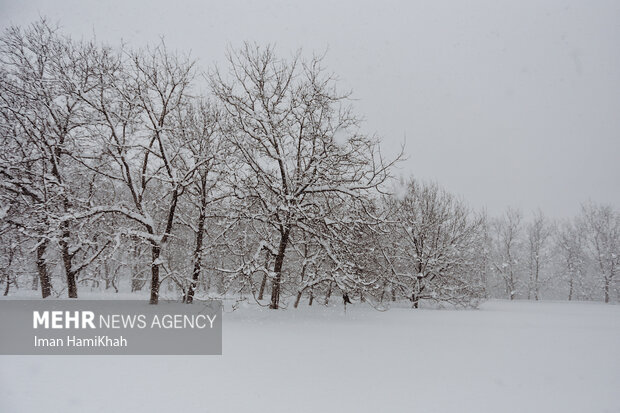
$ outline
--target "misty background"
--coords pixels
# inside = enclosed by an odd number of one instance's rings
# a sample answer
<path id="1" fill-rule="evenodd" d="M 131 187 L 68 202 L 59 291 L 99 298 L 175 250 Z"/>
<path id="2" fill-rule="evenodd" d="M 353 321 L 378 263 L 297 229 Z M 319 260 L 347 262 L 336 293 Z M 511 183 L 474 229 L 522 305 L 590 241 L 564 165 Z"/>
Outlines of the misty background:
<path id="1" fill-rule="evenodd" d="M 486 207 L 492 215 L 501 213 L 509 204 L 528 212 L 538 207 L 550 215 L 562 218 L 576 214 L 586 200 L 620 205 L 620 116 L 620 3 L 612 1 L 535 1 L 413 2 L 321 1 L 307 2 L 263 1 L 70 1 L 0 1 L 0 29 L 13 24 L 26 25 L 44 16 L 75 38 L 95 36 L 103 42 L 118 44 L 120 39 L 136 47 L 154 43 L 162 35 L 170 49 L 191 53 L 205 71 L 213 64 L 223 64 L 227 45 L 238 47 L 245 39 L 259 44 L 276 43 L 278 53 L 285 56 L 302 47 L 305 55 L 327 51 L 325 66 L 339 75 L 341 87 L 352 89 L 357 112 L 365 116 L 364 130 L 382 136 L 384 152 L 393 155 L 404 141 L 408 159 L 400 164 L 400 174 L 436 181 L 448 190 L 465 198 L 474 208 Z"/>

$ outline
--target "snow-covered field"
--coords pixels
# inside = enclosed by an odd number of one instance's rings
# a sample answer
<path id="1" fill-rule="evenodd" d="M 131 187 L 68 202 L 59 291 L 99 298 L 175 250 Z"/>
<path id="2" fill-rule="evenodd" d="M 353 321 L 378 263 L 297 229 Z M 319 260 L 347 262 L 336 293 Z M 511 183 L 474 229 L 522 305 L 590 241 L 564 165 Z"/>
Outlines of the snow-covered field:
<path id="1" fill-rule="evenodd" d="M 620 306 L 588 303 L 497 302 L 485 303 L 480 310 L 466 311 L 393 309 L 381 313 L 365 306 L 349 306 L 346 316 L 340 308 L 308 307 L 275 312 L 248 307 L 224 315 L 224 355 L 199 357 L 107 356 L 0 357 L 0 411 L 5 412 L 233 412 L 525 412 L 620 412 Z"/>

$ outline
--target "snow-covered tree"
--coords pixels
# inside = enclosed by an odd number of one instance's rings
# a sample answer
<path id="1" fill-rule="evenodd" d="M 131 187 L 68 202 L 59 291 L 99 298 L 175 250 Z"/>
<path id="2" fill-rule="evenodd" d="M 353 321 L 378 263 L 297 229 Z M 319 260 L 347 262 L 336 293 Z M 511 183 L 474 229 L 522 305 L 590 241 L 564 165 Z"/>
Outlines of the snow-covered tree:
<path id="1" fill-rule="evenodd" d="M 162 43 L 156 47 L 136 52 L 118 51 L 105 47 L 99 48 L 88 57 L 91 73 L 88 86 L 77 91 L 77 96 L 87 107 L 93 120 L 89 126 L 91 145 L 85 157 L 85 165 L 108 180 L 120 194 L 113 204 L 102 204 L 92 208 L 83 216 L 97 214 L 120 214 L 128 220 L 128 224 L 118 230 L 125 236 L 136 236 L 148 242 L 151 252 L 151 304 L 157 304 L 160 284 L 160 268 L 165 264 L 162 252 L 171 236 L 180 197 L 188 186 L 194 182 L 194 173 L 204 162 L 199 162 L 188 168 L 182 155 L 188 150 L 186 141 L 177 139 L 179 134 L 174 133 L 174 114 L 190 99 L 190 85 L 194 76 L 194 63 L 190 60 L 167 51 L 166 46 Z"/>
<path id="2" fill-rule="evenodd" d="M 587 245 L 595 263 L 597 272 L 601 278 L 604 300 L 607 303 L 610 299 L 616 287 L 616 277 L 620 268 L 620 214 L 610 206 L 589 203 L 583 206 L 582 210 L 583 220 L 583 228 L 586 234 Z"/>
<path id="3" fill-rule="evenodd" d="M 588 259 L 586 251 L 585 240 L 586 234 L 581 229 L 579 223 L 575 219 L 562 221 L 555 235 L 555 248 L 558 258 L 558 271 L 561 280 L 565 282 L 568 290 L 567 295 L 568 302 L 577 298 L 589 298 L 587 274 L 588 276 Z"/>
<path id="4" fill-rule="evenodd" d="M 427 299 L 463 305 L 473 304 L 482 297 L 484 289 L 482 281 L 476 268 L 477 256 L 482 248 L 482 218 L 473 214 L 462 202 L 434 184 L 426 184 L 411 180 L 407 183 L 405 196 L 389 200 L 390 219 L 393 223 L 391 250 L 386 250 L 384 256 L 394 277 L 393 283 L 401 287 L 401 291 L 406 291 L 416 309 L 420 300 Z"/>
<path id="5" fill-rule="evenodd" d="M 543 272 L 546 270 L 550 259 L 550 250 L 553 232 L 553 226 L 539 209 L 534 215 L 531 222 L 527 224 L 526 229 L 528 256 L 527 262 L 529 274 L 529 279 L 527 296 L 529 300 L 533 296 L 535 300 L 539 300 L 539 295 L 541 284 L 545 283 L 548 279 L 542 279 Z"/>
<path id="6" fill-rule="evenodd" d="M 240 50 L 228 52 L 228 74 L 216 70 L 210 77 L 212 89 L 225 112 L 222 123 L 222 132 L 225 138 L 236 150 L 241 166 L 230 175 L 235 197 L 239 200 L 237 213 L 245 220 L 257 221 L 268 225 L 270 233 L 262 235 L 261 244 L 274 255 L 270 308 L 277 309 L 280 302 L 283 264 L 293 231 L 301 230 L 321 240 L 322 235 L 319 229 L 310 225 L 318 220 L 330 220 L 327 202 L 339 202 L 345 198 L 359 198 L 383 184 L 389 176 L 389 168 L 393 162 L 385 162 L 379 151 L 378 141 L 359 133 L 359 120 L 348 105 L 348 95 L 337 92 L 335 78 L 323 70 L 321 57 L 314 57 L 309 61 L 303 61 L 298 54 L 288 61 L 277 57 L 272 46 L 263 48 L 246 44 Z"/>
<path id="7" fill-rule="evenodd" d="M 77 276 L 101 254 L 107 243 L 96 245 L 87 229 L 88 222 L 77 222 L 73 216 L 85 210 L 96 195 L 93 190 L 97 181 L 77 160 L 82 150 L 80 138 L 84 131 L 83 107 L 74 92 L 88 82 L 88 74 L 83 68 L 80 46 L 60 34 L 43 19 L 26 28 L 9 27 L 0 39 L 0 107 L 2 119 L 2 153 L 0 157 L 0 174 L 2 178 L 2 196 L 9 208 L 9 223 L 36 242 L 37 262 L 42 294 L 48 296 L 51 290 L 46 260 L 50 246 L 58 245 L 65 274 L 69 298 L 77 298 Z"/>
<path id="8" fill-rule="evenodd" d="M 512 300 L 517 296 L 519 286 L 521 283 L 521 271 L 522 261 L 520 260 L 522 244 L 521 236 L 522 234 L 522 213 L 518 210 L 508 208 L 503 216 L 494 220 L 492 224 L 493 266 L 495 272 L 502 281 L 504 285 L 505 292 L 507 297 Z"/>

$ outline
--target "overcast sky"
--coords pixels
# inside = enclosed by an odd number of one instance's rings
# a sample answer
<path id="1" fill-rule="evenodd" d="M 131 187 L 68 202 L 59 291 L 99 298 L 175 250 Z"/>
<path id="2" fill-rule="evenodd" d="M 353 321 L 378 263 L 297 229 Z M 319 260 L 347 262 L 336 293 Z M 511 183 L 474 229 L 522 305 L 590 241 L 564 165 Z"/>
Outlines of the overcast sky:
<path id="1" fill-rule="evenodd" d="M 402 163 L 399 173 L 437 182 L 466 199 L 475 208 L 486 206 L 491 215 L 500 212 L 509 205 L 522 208 L 526 213 L 539 206 L 549 215 L 568 216 L 578 212 L 580 203 L 589 199 L 620 207 L 620 1 L 374 1 L 193 1 L 171 0 L 112 1 L 58 0 L 50 1 L 0 0 L 0 26 L 27 24 L 45 15 L 74 37 L 90 37 L 94 32 L 101 41 L 117 43 L 122 39 L 135 47 L 154 42 L 162 35 L 171 48 L 191 52 L 205 69 L 215 62 L 222 62 L 227 44 L 238 46 L 245 40 L 276 44 L 280 54 L 287 56 L 299 47 L 308 53 L 328 49 L 327 66 L 340 76 L 342 87 L 354 90 L 356 111 L 365 117 L 365 130 L 383 137 L 385 152 L 392 153 L 405 141 L 408 160 Z"/>

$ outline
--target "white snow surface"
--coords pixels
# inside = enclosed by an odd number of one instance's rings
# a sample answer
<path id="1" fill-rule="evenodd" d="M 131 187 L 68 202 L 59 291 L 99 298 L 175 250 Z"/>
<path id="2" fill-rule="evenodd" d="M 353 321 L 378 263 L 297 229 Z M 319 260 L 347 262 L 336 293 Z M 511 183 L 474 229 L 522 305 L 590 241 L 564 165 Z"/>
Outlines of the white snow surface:
<path id="1" fill-rule="evenodd" d="M 529 302 L 492 301 L 482 305 L 481 310 L 442 310 L 395 308 L 383 313 L 362 305 L 349 306 L 345 315 L 340 307 L 305 307 L 274 312 L 248 305 L 232 313 L 224 314 L 224 356 L 138 356 L 0 356 L 0 411 L 5 412 L 229 412 L 524 412 L 620 412 L 620 306 L 591 303 Z"/>

